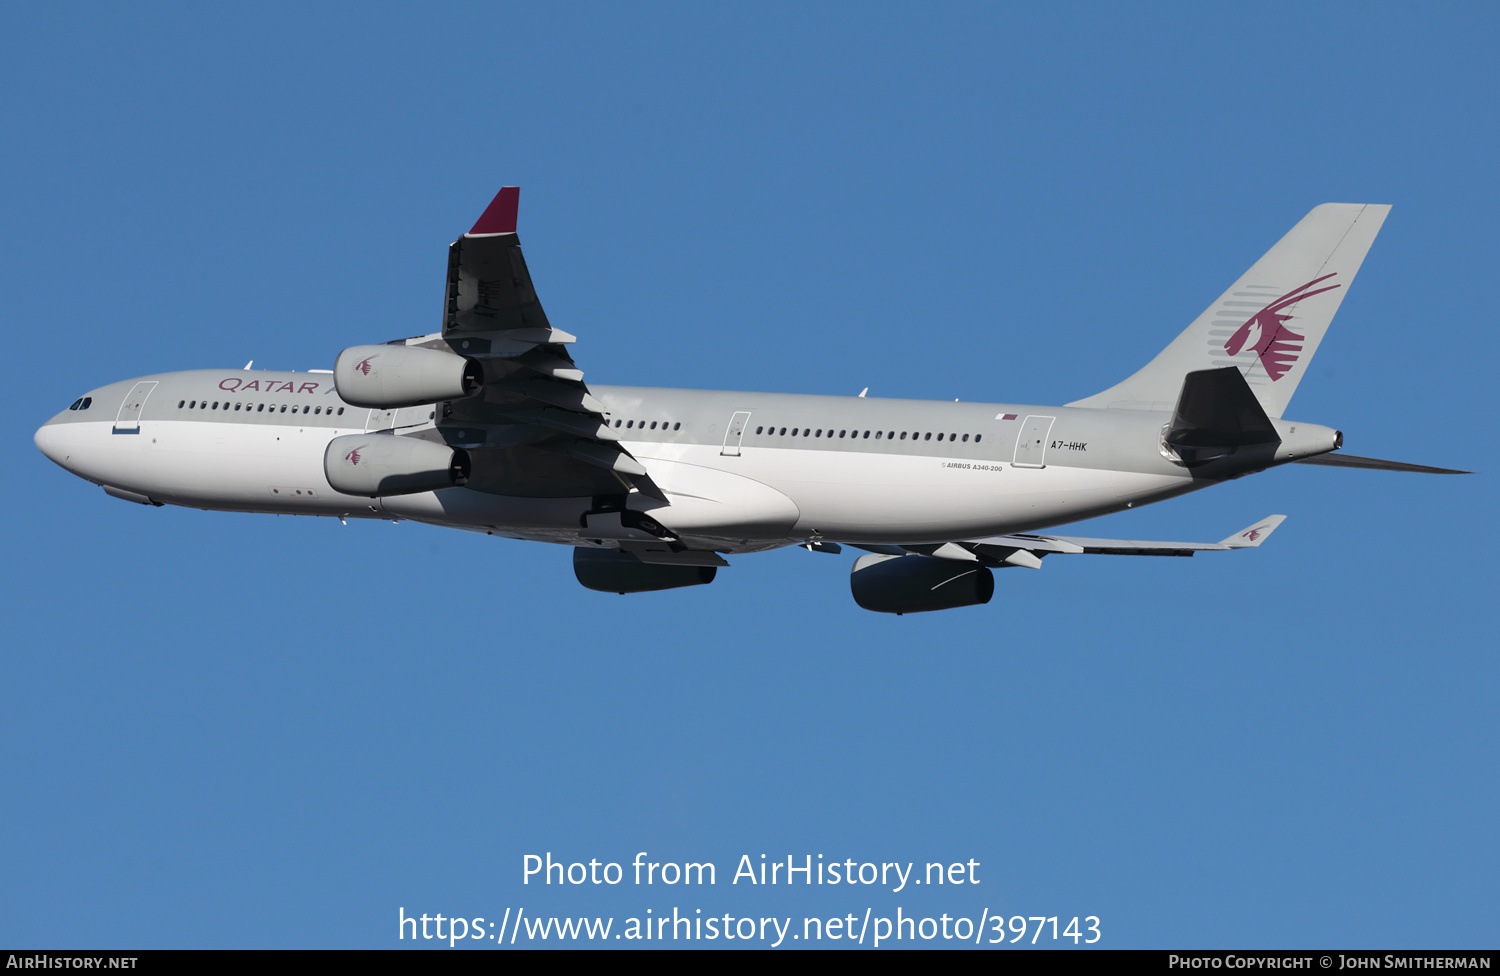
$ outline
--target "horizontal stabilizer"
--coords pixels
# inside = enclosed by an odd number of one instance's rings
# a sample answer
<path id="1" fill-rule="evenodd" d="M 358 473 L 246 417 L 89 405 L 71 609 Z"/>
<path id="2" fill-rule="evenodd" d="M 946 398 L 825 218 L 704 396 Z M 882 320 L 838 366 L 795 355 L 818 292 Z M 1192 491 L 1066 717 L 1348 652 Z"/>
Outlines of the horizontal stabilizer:
<path id="1" fill-rule="evenodd" d="M 1468 474 L 1473 472 L 1419 465 L 1409 463 L 1362 457 L 1335 453 L 1328 453 L 1312 457 L 1300 459 L 1292 463 L 1298 463 L 1341 467 L 1437 474 Z"/>
<path id="2" fill-rule="evenodd" d="M 1234 448 L 1276 443 L 1280 439 L 1272 423 L 1238 368 L 1230 366 L 1218 369 L 1194 371 L 1185 375 L 1174 413 L 1164 438 L 1186 463 L 1230 454 Z"/>
<path id="3" fill-rule="evenodd" d="M 1264 443 L 1278 439 L 1275 429 L 1237 368 L 1225 368 L 1192 372 L 1185 376 L 1169 434 L 1169 439 L 1195 444 L 1240 445 Z"/>

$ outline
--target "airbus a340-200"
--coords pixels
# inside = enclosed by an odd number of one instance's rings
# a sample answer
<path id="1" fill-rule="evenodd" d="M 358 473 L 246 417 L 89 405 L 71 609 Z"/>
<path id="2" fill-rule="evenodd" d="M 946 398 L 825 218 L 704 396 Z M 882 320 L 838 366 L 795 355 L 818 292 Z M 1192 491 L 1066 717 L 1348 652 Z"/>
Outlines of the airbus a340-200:
<path id="1" fill-rule="evenodd" d="M 815 551 L 867 550 L 853 565 L 850 587 L 859 606 L 900 614 L 987 603 L 994 591 L 993 568 L 1040 567 L 1045 556 L 1081 553 L 1172 556 L 1259 546 L 1284 518 L 1273 514 L 1214 544 L 1080 538 L 1040 533 L 1046 528 L 1151 503 L 1290 462 L 1452 474 L 1444 469 L 1341 455 L 1341 432 L 1282 416 L 1390 208 L 1381 205 L 1325 204 L 1314 209 L 1147 365 L 1112 388 L 1061 407 L 587 385 L 568 350 L 575 337 L 551 324 L 534 290 L 515 232 L 519 189 L 503 187 L 469 232 L 451 244 L 440 333 L 344 349 L 331 371 L 288 372 L 212 369 L 160 374 L 108 384 L 83 395 L 36 432 L 35 443 L 55 463 L 124 500 L 218 510 L 407 520 L 574 547 L 574 571 L 583 586 L 607 592 L 638 592 L 709 583 L 728 556 L 800 544 Z"/>

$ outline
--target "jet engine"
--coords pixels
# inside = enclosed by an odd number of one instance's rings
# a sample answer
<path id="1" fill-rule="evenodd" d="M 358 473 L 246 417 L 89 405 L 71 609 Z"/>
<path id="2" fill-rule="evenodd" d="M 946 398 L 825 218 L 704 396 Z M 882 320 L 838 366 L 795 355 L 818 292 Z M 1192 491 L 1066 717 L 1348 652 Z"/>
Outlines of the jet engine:
<path id="1" fill-rule="evenodd" d="M 324 469 L 329 484 L 336 491 L 350 495 L 376 497 L 430 491 L 465 484 L 470 472 L 470 461 L 466 451 L 419 438 L 399 436 L 387 433 L 345 435 L 332 439 L 325 450 Z"/>
<path id="2" fill-rule="evenodd" d="M 994 579 L 991 570 L 976 562 L 960 561 L 920 555 L 888 555 L 873 554 L 860 557 L 852 567 L 850 583 L 853 596 L 858 605 L 867 610 L 898 614 L 939 610 L 988 603 L 994 592 Z"/>
<path id="3" fill-rule="evenodd" d="M 579 582 L 587 588 L 604 592 L 624 593 L 643 592 L 706 584 L 714 580 L 717 569 L 711 566 L 664 565 L 643 563 L 630 553 L 612 549 L 575 547 L 573 561 L 575 574 Z"/>
<path id="4" fill-rule="evenodd" d="M 334 379 L 338 394 L 346 402 L 355 406 L 388 409 L 466 398 L 479 391 L 483 384 L 483 369 L 477 361 L 445 351 L 400 345 L 364 345 L 347 348 L 340 353 L 335 366 Z"/>

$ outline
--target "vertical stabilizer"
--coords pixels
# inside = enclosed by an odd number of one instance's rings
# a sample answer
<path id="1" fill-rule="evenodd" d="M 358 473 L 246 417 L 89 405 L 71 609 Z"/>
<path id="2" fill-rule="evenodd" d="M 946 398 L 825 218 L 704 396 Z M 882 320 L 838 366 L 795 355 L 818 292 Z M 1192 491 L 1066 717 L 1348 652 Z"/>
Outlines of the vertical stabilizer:
<path id="1" fill-rule="evenodd" d="M 1313 209 L 1225 293 L 1146 366 L 1118 385 L 1068 406 L 1172 410 L 1186 374 L 1196 371 L 1237 366 L 1268 416 L 1281 417 L 1390 209 L 1385 205 L 1327 203 Z"/>

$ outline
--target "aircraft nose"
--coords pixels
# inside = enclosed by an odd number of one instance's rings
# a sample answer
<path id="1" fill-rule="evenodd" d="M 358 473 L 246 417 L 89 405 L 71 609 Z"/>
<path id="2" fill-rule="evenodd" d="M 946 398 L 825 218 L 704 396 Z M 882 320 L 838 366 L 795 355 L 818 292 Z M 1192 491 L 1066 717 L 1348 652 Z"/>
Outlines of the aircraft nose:
<path id="1" fill-rule="evenodd" d="M 70 472 L 76 473 L 79 449 L 84 446 L 80 441 L 80 424 L 67 422 L 62 414 L 46 423 L 34 433 L 34 442 L 37 447 L 47 458 Z"/>
<path id="2" fill-rule="evenodd" d="M 60 465 L 64 465 L 65 449 L 60 440 L 57 421 L 53 420 L 45 424 L 37 430 L 34 436 L 34 441 L 39 450 L 52 461 Z"/>

